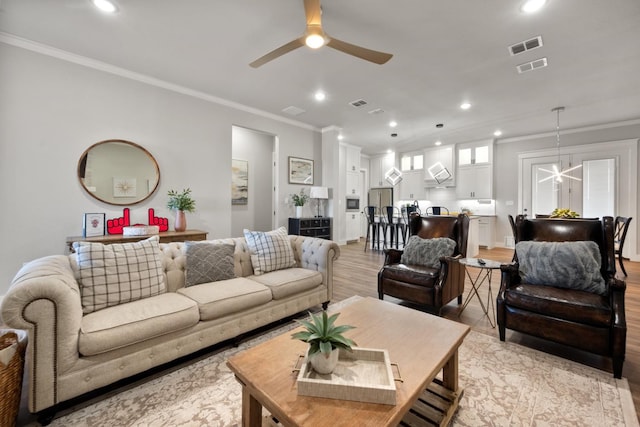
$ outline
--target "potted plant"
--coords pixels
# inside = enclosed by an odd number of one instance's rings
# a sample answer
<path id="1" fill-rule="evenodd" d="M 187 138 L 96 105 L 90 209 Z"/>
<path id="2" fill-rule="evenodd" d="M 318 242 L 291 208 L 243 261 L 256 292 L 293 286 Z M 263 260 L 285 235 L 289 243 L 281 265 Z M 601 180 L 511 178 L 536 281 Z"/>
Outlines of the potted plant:
<path id="1" fill-rule="evenodd" d="M 302 215 L 302 208 L 306 203 L 309 199 L 309 195 L 304 193 L 304 188 L 302 188 L 299 193 L 295 193 L 290 196 L 292 198 L 294 205 L 296 208 L 296 218 L 300 218 Z"/>
<path id="2" fill-rule="evenodd" d="M 195 212 L 195 201 L 191 196 L 191 192 L 190 188 L 188 188 L 179 193 L 173 190 L 168 191 L 169 198 L 167 204 L 168 208 L 176 211 L 176 217 L 174 225 L 175 231 L 185 231 L 187 226 L 185 212 Z"/>
<path id="3" fill-rule="evenodd" d="M 337 364 L 340 348 L 352 352 L 352 347 L 357 345 L 354 341 L 344 336 L 343 333 L 356 327 L 348 325 L 335 326 L 335 322 L 340 313 L 329 316 L 325 310 L 321 313 L 317 314 L 310 313 L 311 320 L 295 320 L 299 323 L 304 326 L 306 330 L 292 334 L 292 338 L 296 339 L 309 343 L 309 347 L 307 355 L 309 362 L 315 371 L 321 374 L 328 374 L 332 372 Z"/>

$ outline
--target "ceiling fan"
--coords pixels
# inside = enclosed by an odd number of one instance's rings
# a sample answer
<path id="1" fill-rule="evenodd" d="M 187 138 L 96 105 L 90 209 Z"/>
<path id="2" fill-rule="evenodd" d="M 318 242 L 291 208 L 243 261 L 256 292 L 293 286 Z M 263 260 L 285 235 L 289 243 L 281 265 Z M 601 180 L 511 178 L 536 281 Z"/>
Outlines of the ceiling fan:
<path id="1" fill-rule="evenodd" d="M 323 31 L 321 20 L 321 11 L 320 0 L 304 0 L 304 5 L 307 23 L 304 35 L 270 52 L 256 60 L 250 63 L 250 67 L 257 68 L 293 50 L 306 45 L 311 48 L 317 49 L 325 45 L 337 50 L 377 64 L 384 64 L 394 55 L 386 53 L 372 50 L 345 42 L 329 36 Z"/>

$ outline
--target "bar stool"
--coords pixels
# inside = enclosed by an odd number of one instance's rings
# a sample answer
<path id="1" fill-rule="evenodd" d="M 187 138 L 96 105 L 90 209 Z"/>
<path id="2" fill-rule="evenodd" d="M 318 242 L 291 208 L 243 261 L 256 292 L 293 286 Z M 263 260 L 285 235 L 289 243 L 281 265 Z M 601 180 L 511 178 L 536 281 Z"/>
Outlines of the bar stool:
<path id="1" fill-rule="evenodd" d="M 378 231 L 380 227 L 380 223 L 376 221 L 376 210 L 377 210 L 375 206 L 366 206 L 363 211 L 367 219 L 368 224 L 367 227 L 367 232 L 365 240 L 364 251 L 366 252 L 369 241 L 371 240 L 371 249 L 374 251 L 377 245 L 379 250 Z"/>

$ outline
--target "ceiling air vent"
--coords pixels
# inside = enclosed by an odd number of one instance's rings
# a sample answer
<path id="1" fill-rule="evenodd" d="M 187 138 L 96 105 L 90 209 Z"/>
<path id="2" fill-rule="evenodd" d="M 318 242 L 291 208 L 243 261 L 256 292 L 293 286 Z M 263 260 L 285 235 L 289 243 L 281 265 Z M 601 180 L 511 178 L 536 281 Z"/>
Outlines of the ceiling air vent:
<path id="1" fill-rule="evenodd" d="M 533 61 L 518 65 L 517 67 L 518 73 L 523 73 L 534 70 L 540 68 L 546 67 L 548 65 L 546 56 L 545 58 L 538 59 Z"/>
<path id="2" fill-rule="evenodd" d="M 360 100 L 357 100 L 349 102 L 350 105 L 357 108 L 365 105 L 368 103 L 364 100 L 362 99 L 358 99 Z"/>
<path id="3" fill-rule="evenodd" d="M 541 36 L 537 36 L 537 37 L 509 46 L 509 49 L 511 56 L 517 55 L 522 53 L 542 46 L 543 45 Z"/>
<path id="4" fill-rule="evenodd" d="M 282 112 L 293 116 L 297 116 L 306 112 L 307 111 L 294 106 L 290 106 L 283 109 Z"/>
<path id="5" fill-rule="evenodd" d="M 374 115 L 383 113 L 385 111 L 381 108 L 376 108 L 376 109 L 369 111 L 368 114 Z"/>

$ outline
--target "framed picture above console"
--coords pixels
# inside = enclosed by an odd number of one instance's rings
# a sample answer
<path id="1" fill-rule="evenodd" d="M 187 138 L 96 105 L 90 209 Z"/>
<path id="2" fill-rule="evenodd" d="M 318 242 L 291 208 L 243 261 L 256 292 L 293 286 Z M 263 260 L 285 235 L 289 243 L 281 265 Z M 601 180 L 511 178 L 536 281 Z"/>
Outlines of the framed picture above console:
<path id="1" fill-rule="evenodd" d="M 289 183 L 294 184 L 313 185 L 314 181 L 313 170 L 314 164 L 313 160 L 306 159 L 294 157 L 289 156 Z"/>

